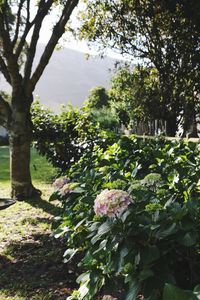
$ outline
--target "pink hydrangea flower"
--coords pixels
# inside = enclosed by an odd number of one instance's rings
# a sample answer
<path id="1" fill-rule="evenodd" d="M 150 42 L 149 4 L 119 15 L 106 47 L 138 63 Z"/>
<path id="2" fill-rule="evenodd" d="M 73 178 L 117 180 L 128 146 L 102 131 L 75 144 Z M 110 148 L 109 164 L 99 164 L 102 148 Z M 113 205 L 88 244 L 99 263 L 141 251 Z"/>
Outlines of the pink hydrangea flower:
<path id="1" fill-rule="evenodd" d="M 62 197 L 71 193 L 79 184 L 80 183 L 73 182 L 71 183 L 66 183 L 59 191 L 59 193 Z"/>
<path id="2" fill-rule="evenodd" d="M 101 216 L 106 215 L 110 217 L 113 217 L 122 213 L 128 206 L 131 201 L 131 198 L 127 192 L 121 190 L 113 189 L 109 190 L 107 189 L 103 191 L 96 197 L 94 204 L 94 209 L 95 213 L 97 216 Z"/>
<path id="3" fill-rule="evenodd" d="M 69 183 L 69 179 L 65 176 L 58 178 L 54 181 L 53 185 L 54 189 L 58 190 L 62 188 L 66 183 Z"/>

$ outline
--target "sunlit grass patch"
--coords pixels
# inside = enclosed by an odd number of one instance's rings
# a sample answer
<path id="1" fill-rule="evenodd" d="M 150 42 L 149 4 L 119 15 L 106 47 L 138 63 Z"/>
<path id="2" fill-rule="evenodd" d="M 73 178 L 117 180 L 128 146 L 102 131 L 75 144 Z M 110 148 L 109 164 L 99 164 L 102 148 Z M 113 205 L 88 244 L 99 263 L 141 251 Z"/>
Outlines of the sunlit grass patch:
<path id="1" fill-rule="evenodd" d="M 47 161 L 45 157 L 40 156 L 34 148 L 32 148 L 31 151 L 31 171 L 33 182 L 46 183 L 51 183 L 52 181 L 55 177 L 57 173 L 57 170 Z M 1 146 L 3 147 L 0 147 L 0 184 L 1 186 L 3 182 L 4 183 L 8 184 L 10 179 L 9 162 L 9 147 L 5 146 Z"/>
<path id="2" fill-rule="evenodd" d="M 27 299 L 34 300 L 62 300 L 66 299 L 68 291 L 67 286 L 73 287 L 75 282 L 73 275 L 68 275 L 68 271 L 67 267 L 63 262 L 64 245 L 55 239 L 52 233 L 52 224 L 54 217 L 60 213 L 60 209 L 56 202 L 52 203 L 48 201 L 49 196 L 52 192 L 52 185 L 36 182 L 37 186 L 43 193 L 41 198 L 37 198 L 24 201 L 18 201 L 13 205 L 6 209 L 0 211 L 0 300 L 23 300 Z M 4 183 L 5 193 L 8 193 L 8 188 L 5 188 L 5 181 Z"/>
<path id="3" fill-rule="evenodd" d="M 4 210 L 0 210 L 0 300 L 23 300 L 28 299 L 39 300 L 66 299 L 66 293 L 62 294 L 62 290 L 67 286 L 69 280 L 66 267 L 63 263 L 63 251 L 62 246 L 54 238 L 52 232 L 52 224 L 54 217 L 60 213 L 60 208 L 56 202 L 52 203 L 48 201 L 50 195 L 53 191 L 52 182 L 56 176 L 57 172 L 45 158 L 38 155 L 35 149 L 32 149 L 31 170 L 34 186 L 43 192 L 41 198 L 25 199 L 25 201 L 17 201 L 15 204 Z M 9 147 L 0 147 L 0 198 L 10 197 L 9 152 Z"/>

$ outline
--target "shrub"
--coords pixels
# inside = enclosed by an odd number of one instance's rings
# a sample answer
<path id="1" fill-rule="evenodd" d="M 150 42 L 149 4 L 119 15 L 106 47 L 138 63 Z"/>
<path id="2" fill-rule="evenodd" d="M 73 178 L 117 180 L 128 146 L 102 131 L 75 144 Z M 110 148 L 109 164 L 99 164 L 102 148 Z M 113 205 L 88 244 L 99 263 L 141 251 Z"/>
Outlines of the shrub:
<path id="1" fill-rule="evenodd" d="M 91 153 L 85 153 L 78 162 L 66 173 L 71 183 L 75 183 L 69 193 L 63 194 L 57 189 L 50 199 L 60 199 L 63 204 L 63 213 L 60 217 L 60 224 L 55 235 L 66 237 L 67 249 L 64 255 L 66 263 L 77 253 L 84 253 L 79 265 L 84 272 L 77 280 L 81 287 L 68 299 L 91 299 L 102 289 L 111 291 L 115 290 L 121 293 L 126 300 L 135 300 L 140 293 L 147 300 L 196 299 L 200 296 L 199 287 L 194 288 L 200 281 L 200 272 L 198 266 L 200 259 L 199 253 L 200 201 L 200 146 L 189 142 L 178 141 L 172 142 L 161 140 L 146 140 L 123 137 L 105 150 L 97 145 Z M 104 206 L 104 213 L 97 213 L 96 204 L 100 201 Z M 118 209 L 121 205 L 125 196 L 127 201 L 122 210 Z"/>
<path id="2" fill-rule="evenodd" d="M 118 132 L 120 131 L 120 122 L 118 117 L 116 113 L 110 108 L 102 107 L 104 108 L 97 109 L 93 109 L 87 110 L 90 115 L 93 122 L 98 124 L 101 129 L 109 131 Z"/>
<path id="3" fill-rule="evenodd" d="M 106 132 L 102 132 L 96 123 L 92 121 L 90 115 L 85 111 L 72 108 L 74 107 L 63 108 L 62 112 L 58 115 L 55 114 L 50 110 L 40 106 L 39 102 L 35 102 L 32 108 L 33 136 L 35 147 L 41 155 L 46 156 L 47 160 L 52 163 L 53 166 L 59 168 L 61 174 L 80 159 L 83 154 L 92 152 L 93 147 L 97 144 L 101 144 L 104 148 L 108 143 L 112 143 L 113 139 L 117 134 Z"/>

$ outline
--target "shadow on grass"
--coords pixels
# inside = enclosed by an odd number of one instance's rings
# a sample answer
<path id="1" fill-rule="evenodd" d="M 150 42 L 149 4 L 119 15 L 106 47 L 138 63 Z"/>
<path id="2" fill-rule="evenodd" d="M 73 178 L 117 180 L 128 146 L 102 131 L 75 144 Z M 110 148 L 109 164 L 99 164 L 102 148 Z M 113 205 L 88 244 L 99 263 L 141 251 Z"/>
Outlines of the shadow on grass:
<path id="1" fill-rule="evenodd" d="M 55 216 L 60 215 L 62 211 L 62 208 L 57 206 L 54 204 L 47 201 L 43 199 L 39 196 L 36 197 L 28 199 L 25 200 L 25 202 L 30 204 L 32 206 L 36 208 L 39 208 L 48 213 Z"/>
<path id="2" fill-rule="evenodd" d="M 4 252 L 4 255 L 0 255 L 0 290 L 3 290 L 5 294 L 10 296 L 15 295 L 25 297 L 25 299 L 66 299 L 66 297 L 73 288 L 75 288 L 75 279 L 77 276 L 75 269 L 72 265 L 67 265 L 63 263 L 63 254 L 66 249 L 65 244 L 48 234 L 38 234 L 36 235 L 32 234 L 27 241 L 13 242 L 7 246 Z M 35 294 L 38 298 L 33 298 Z"/>

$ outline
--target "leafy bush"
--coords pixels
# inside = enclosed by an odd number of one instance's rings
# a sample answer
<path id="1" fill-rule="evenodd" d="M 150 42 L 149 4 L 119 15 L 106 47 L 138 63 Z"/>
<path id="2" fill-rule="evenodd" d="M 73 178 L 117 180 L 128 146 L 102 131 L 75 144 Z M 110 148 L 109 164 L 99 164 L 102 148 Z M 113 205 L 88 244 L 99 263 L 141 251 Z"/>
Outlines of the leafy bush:
<path id="1" fill-rule="evenodd" d="M 93 122 L 89 114 L 83 110 L 74 109 L 73 107 L 63 108 L 62 112 L 58 115 L 55 114 L 50 110 L 40 106 L 39 102 L 34 102 L 32 109 L 33 135 L 35 147 L 41 155 L 45 156 L 51 162 L 53 166 L 59 168 L 63 172 L 67 170 L 72 165 L 79 160 L 84 153 L 91 152 L 93 148 L 96 144 L 100 144 L 104 147 L 113 141 L 115 134 L 107 132 L 102 132 L 95 122 Z"/>
<path id="2" fill-rule="evenodd" d="M 199 264 L 200 260 L 199 251 L 200 201 L 200 146 L 193 143 L 178 141 L 171 142 L 162 140 L 146 140 L 123 137 L 105 150 L 97 145 L 92 153 L 85 153 L 78 162 L 67 173 L 69 182 L 51 196 L 50 200 L 59 199 L 63 204 L 63 213 L 60 217 L 60 224 L 56 233 L 56 237 L 66 237 L 67 249 L 64 255 L 66 263 L 79 253 L 84 253 L 78 264 L 84 272 L 77 280 L 81 287 L 68 299 L 92 299 L 100 290 L 117 291 L 127 300 L 135 300 L 140 293 L 146 300 L 199 299 L 200 295 L 198 286 L 194 289 L 200 280 Z M 127 192 L 129 196 L 127 209 L 116 209 L 111 204 L 122 203 L 112 199 L 113 195 L 126 195 L 123 191 Z M 104 213 L 95 215 L 97 202 Z M 105 189 L 111 190 L 99 195 Z M 110 208 L 117 213 L 110 214 Z M 109 205 L 105 206 L 107 200 Z"/>
<path id="3" fill-rule="evenodd" d="M 90 113 L 90 116 L 93 121 L 94 122 L 98 124 L 101 129 L 109 131 L 118 132 L 120 129 L 120 122 L 118 117 L 116 113 L 110 108 L 102 107 L 104 108 L 96 109 L 92 109 L 88 110 L 88 113 Z"/>

